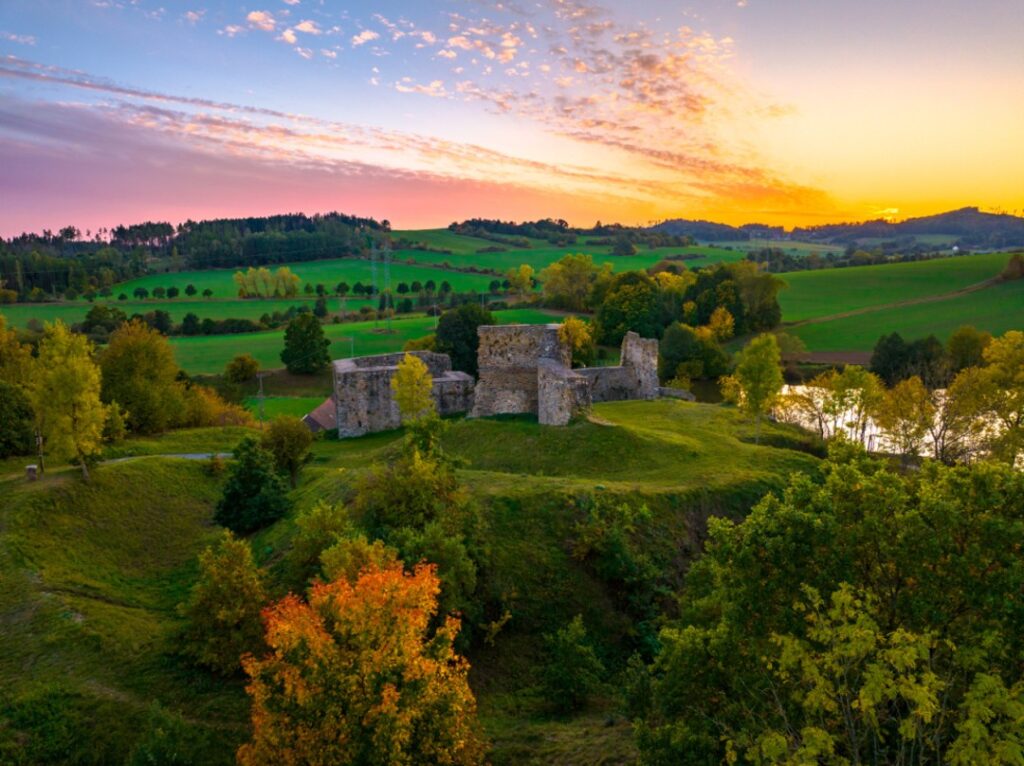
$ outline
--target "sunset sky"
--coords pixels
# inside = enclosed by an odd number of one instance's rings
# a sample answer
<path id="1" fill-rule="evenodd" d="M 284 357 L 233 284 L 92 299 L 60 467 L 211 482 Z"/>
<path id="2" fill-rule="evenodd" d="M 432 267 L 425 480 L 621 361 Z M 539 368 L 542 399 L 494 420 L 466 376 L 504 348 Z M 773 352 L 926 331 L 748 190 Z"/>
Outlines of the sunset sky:
<path id="1" fill-rule="evenodd" d="M 1024 6 L 1021 0 L 641 0 L 597 4 L 584 0 L 381 0 L 255 0 L 248 2 L 197 0 L 1 0 L 0 5 L 0 236 L 73 224 L 85 229 L 140 221 L 334 210 L 389 219 L 396 228 L 439 226 L 473 216 L 512 218 L 562 217 L 582 226 L 599 220 L 638 223 L 673 217 L 794 225 L 928 214 L 969 205 L 1020 213 L 1024 210 Z"/>

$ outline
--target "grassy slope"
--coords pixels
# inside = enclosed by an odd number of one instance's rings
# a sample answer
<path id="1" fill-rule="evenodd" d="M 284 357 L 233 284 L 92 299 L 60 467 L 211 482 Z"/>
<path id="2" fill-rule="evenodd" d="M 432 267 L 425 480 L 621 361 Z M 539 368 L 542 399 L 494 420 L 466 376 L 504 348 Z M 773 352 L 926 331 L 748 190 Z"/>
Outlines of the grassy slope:
<path id="1" fill-rule="evenodd" d="M 1013 329 L 1024 330 L 1024 280 L 996 285 L 979 291 L 941 301 L 884 309 L 850 317 L 789 328 L 785 331 L 801 337 L 811 351 L 871 351 L 880 336 L 897 331 L 906 339 L 917 339 L 933 334 L 943 341 L 961 325 L 970 324 L 997 335 Z"/>
<path id="2" fill-rule="evenodd" d="M 1010 257 L 1004 253 L 991 253 L 915 262 L 788 273 L 780 276 L 789 286 L 778 295 L 785 322 L 791 322 L 910 299 L 951 292 L 993 278 L 999 274 Z M 960 323 L 969 321 L 965 316 Z"/>
<path id="3" fill-rule="evenodd" d="M 52 476 L 34 486 L 6 483 L 0 508 L 0 666 L 0 706 L 16 701 L 8 711 L 16 718 L 59 692 L 69 694 L 59 725 L 38 723 L 46 734 L 30 741 L 22 754 L 26 762 L 64 762 L 63 756 L 74 754 L 78 763 L 122 763 L 125 744 L 134 741 L 153 699 L 199 723 L 215 722 L 218 737 L 209 752 L 210 762 L 229 762 L 234 744 L 244 737 L 245 698 L 239 683 L 216 682 L 174 658 L 175 606 L 184 596 L 195 573 L 195 555 L 218 534 L 210 520 L 218 488 L 198 463 L 154 459 L 102 466 L 89 486 L 69 474 Z M 71 734 L 59 733 L 72 720 L 81 721 Z M 4 724 L 0 721 L 0 744 L 4 739 Z"/>
<path id="4" fill-rule="evenodd" d="M 813 471 L 815 461 L 806 454 L 748 443 L 752 427 L 731 410 L 672 401 L 599 404 L 595 413 L 606 425 L 580 423 L 565 429 L 549 429 L 523 418 L 455 422 L 446 439 L 448 448 L 473 462 L 463 474 L 485 509 L 493 573 L 485 588 L 502 596 L 513 616 L 493 647 L 482 647 L 471 656 L 483 723 L 495 744 L 494 763 L 619 763 L 633 757 L 628 726 L 605 727 L 597 711 L 564 722 L 540 716 L 535 674 L 539 635 L 581 612 L 608 654 L 631 627 L 605 586 L 567 550 L 576 522 L 568 500 L 582 491 L 610 492 L 635 502 L 646 501 L 654 513 L 650 541 L 685 556 L 697 549 L 696 527 L 709 512 L 742 513 L 766 490 L 780 486 L 792 471 Z M 211 680 L 173 655 L 174 605 L 184 596 L 195 575 L 195 556 L 217 533 L 210 520 L 217 487 L 199 463 L 153 458 L 98 467 L 93 485 L 85 486 L 70 475 L 52 476 L 34 486 L 8 480 L 0 485 L 0 580 L 0 702 L 22 711 L 28 700 L 57 683 L 70 692 L 94 762 L 120 762 L 152 699 L 186 715 L 196 736 L 216 734 L 209 761 L 226 760 L 244 731 L 246 701 L 238 684 Z M 295 498 L 299 506 L 344 495 L 361 469 L 389 454 L 400 434 L 390 433 L 341 442 L 319 442 Z M 287 519 L 253 540 L 260 559 L 275 561 L 291 534 Z M 198 450 L 204 432 L 165 436 L 168 451 Z M 794 439 L 791 431 L 768 425 L 766 438 Z M 219 449 L 226 438 L 211 429 L 207 449 Z M 0 746 L 11 735 L 0 705 Z"/>
<path id="5" fill-rule="evenodd" d="M 234 335 L 175 337 L 170 339 L 180 366 L 190 373 L 214 373 L 222 371 L 227 362 L 237 354 L 245 352 L 252 354 L 265 369 L 281 368 L 280 353 L 283 348 L 283 330 L 265 332 Z M 436 321 L 432 317 L 416 316 L 409 318 L 397 318 L 392 321 L 393 334 L 383 334 L 385 322 L 358 322 L 324 326 L 325 334 L 331 341 L 330 353 L 332 358 L 347 358 L 352 350 L 349 338 L 354 338 L 354 349 L 357 356 L 399 351 L 407 340 L 432 333 Z M 552 315 L 536 310 L 513 310 L 495 312 L 500 323 L 540 323 L 557 321 Z"/>

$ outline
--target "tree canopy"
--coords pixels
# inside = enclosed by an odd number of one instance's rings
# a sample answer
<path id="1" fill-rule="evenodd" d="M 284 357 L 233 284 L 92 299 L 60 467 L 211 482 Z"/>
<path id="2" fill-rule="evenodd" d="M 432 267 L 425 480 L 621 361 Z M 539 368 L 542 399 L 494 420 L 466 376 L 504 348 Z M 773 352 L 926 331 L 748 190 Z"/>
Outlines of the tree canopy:
<path id="1" fill-rule="evenodd" d="M 475 723 L 475 701 L 467 681 L 468 663 L 453 651 L 453 643 L 459 631 L 459 619 L 448 617 L 432 630 L 440 584 L 431 565 L 420 565 L 407 575 L 400 564 L 364 569 L 352 582 L 345 578 L 311 586 L 308 602 L 292 594 L 266 610 L 268 656 L 247 658 L 243 663 L 250 678 L 247 690 L 252 700 L 252 741 L 238 749 L 238 762 L 246 766 L 294 763 L 383 764 L 477 764 L 483 762 L 484 748 Z"/>

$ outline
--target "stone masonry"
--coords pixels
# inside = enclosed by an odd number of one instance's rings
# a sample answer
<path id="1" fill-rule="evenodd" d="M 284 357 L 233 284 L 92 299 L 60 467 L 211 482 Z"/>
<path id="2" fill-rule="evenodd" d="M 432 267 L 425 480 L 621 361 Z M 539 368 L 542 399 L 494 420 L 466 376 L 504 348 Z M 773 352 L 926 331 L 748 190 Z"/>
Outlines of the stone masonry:
<path id="1" fill-rule="evenodd" d="M 392 395 L 391 380 L 406 353 L 396 353 L 334 361 L 333 366 L 333 398 L 336 409 L 336 420 L 339 437 L 350 437 L 397 428 L 401 425 L 400 413 Z M 408 352 L 421 359 L 427 366 L 433 378 L 433 395 L 439 414 L 447 415 L 465 412 L 471 407 L 473 393 L 473 378 L 466 373 L 452 370 L 450 358 L 444 354 L 422 351 Z"/>
<path id="2" fill-rule="evenodd" d="M 501 414 L 535 414 L 542 425 L 564 426 L 586 413 L 595 402 L 635 399 L 658 398 L 658 340 L 640 338 L 635 332 L 626 333 L 621 348 L 621 365 L 612 367 L 571 369 L 571 351 L 558 337 L 559 324 L 483 326 L 479 328 L 479 380 L 475 386 L 471 375 L 453 370 L 448 355 L 423 351 L 408 352 L 423 360 L 433 377 L 433 395 L 441 416 L 468 412 L 470 417 L 483 417 Z M 391 389 L 391 381 L 405 353 L 398 353 L 334 361 L 333 366 L 333 395 L 305 418 L 313 430 L 337 427 L 339 437 L 351 437 L 400 427 L 400 414 Z"/>
<path id="3" fill-rule="evenodd" d="M 479 373 L 471 418 L 502 414 L 538 413 L 538 364 L 544 359 L 566 369 L 571 366 L 571 353 L 558 336 L 558 324 L 542 325 L 516 325 L 482 326 L 478 329 L 479 337 L 478 363 Z"/>
<path id="4" fill-rule="evenodd" d="M 510 413 L 536 413 L 541 424 L 564 425 L 585 412 L 593 402 L 658 398 L 658 340 L 643 339 L 633 332 L 626 333 L 621 348 L 621 365 L 612 367 L 571 369 L 571 351 L 558 337 L 558 325 L 531 325 L 481 326 L 479 330 L 480 343 L 478 357 L 480 373 L 471 418 Z"/>

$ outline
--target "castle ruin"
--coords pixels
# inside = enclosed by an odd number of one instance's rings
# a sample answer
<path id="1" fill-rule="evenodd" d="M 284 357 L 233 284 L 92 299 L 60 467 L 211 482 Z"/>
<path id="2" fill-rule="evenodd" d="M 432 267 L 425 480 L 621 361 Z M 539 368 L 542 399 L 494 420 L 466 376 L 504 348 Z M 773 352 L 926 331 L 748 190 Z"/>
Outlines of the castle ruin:
<path id="1" fill-rule="evenodd" d="M 478 380 L 475 384 L 470 374 L 452 370 L 450 358 L 444 354 L 421 351 L 407 352 L 423 360 L 433 377 L 433 396 L 440 415 L 467 413 L 469 417 L 484 417 L 502 414 L 535 414 L 542 425 L 563 426 L 586 414 L 592 403 L 636 399 L 658 398 L 658 341 L 627 332 L 621 347 L 621 363 L 617 366 L 571 369 L 571 351 L 559 336 L 559 324 L 541 325 L 499 325 L 479 327 Z M 304 419 L 313 430 L 336 429 L 341 439 L 400 427 L 400 413 L 392 394 L 391 381 L 405 352 L 334 361 L 333 366 L 333 395 Z"/>

